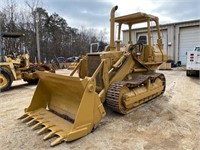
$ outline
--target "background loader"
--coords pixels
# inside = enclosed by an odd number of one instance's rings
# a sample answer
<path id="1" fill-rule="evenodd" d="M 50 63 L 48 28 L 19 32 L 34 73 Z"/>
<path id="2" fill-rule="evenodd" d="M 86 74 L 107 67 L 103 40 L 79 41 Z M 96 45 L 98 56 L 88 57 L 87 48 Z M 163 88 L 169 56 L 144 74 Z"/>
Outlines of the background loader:
<path id="1" fill-rule="evenodd" d="M 119 8 L 116 6 L 112 8 L 110 16 L 110 45 L 106 46 L 103 52 L 90 53 L 85 56 L 71 73 L 70 76 L 65 76 L 54 74 L 40 72 L 38 73 L 40 80 L 38 84 L 29 107 L 25 109 L 25 114 L 20 118 L 34 129 L 40 128 L 37 134 L 41 134 L 47 131 L 51 131 L 43 138 L 45 140 L 56 135 L 59 137 L 51 143 L 51 147 L 64 141 L 71 141 L 82 137 L 88 134 L 97 127 L 102 118 L 106 113 L 103 104 L 105 101 L 112 110 L 122 114 L 130 113 L 136 107 L 162 94 L 165 89 L 165 78 L 163 74 L 156 72 L 157 67 L 167 60 L 167 55 L 164 53 L 162 41 L 157 17 L 140 12 L 124 16 L 115 17 L 115 11 Z M 147 23 L 148 36 L 143 36 L 138 39 L 137 43 L 132 43 L 131 30 L 133 25 L 138 24 L 139 23 Z M 127 25 L 129 29 L 129 42 L 122 47 L 120 45 L 120 36 L 122 25 Z M 152 43 L 150 22 L 155 22 L 157 29 L 157 43 Z M 118 32 L 117 41 L 114 40 L 115 24 L 118 24 Z M 79 72 L 79 77 L 73 76 L 77 69 Z"/>
<path id="2" fill-rule="evenodd" d="M 37 71 L 41 71 L 56 72 L 47 65 L 43 64 L 31 64 L 29 60 L 29 56 L 28 51 L 24 50 L 23 52 L 14 52 L 14 45 L 12 50 L 11 48 L 9 54 L 7 49 L 2 47 L 0 50 L 0 92 L 2 92 L 10 89 L 12 82 L 15 80 L 23 79 L 23 80 L 28 82 L 29 83 L 34 84 L 32 83 L 37 83 L 39 78 L 35 73 Z M 1 37 L 0 38 L 1 46 L 3 43 L 3 38 L 17 38 L 22 37 L 25 35 L 21 33 L 2 33 L 1 31 L 0 35 Z"/>

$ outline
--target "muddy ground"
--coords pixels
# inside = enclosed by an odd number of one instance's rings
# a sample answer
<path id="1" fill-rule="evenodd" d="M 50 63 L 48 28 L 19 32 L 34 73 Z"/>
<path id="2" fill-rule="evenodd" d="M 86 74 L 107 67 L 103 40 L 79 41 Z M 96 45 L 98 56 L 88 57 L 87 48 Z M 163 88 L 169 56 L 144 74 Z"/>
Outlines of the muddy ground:
<path id="1" fill-rule="evenodd" d="M 36 87 L 35 85 L 28 85 L 22 81 L 15 81 L 10 91 L 0 93 L 0 149 L 5 150 L 16 150 L 20 149 L 29 150 L 33 149 L 38 150 L 48 149 L 57 150 L 70 149 L 75 150 L 82 149 L 91 150 L 95 149 L 104 150 L 119 150 L 123 149 L 138 150 L 200 150 L 200 81 L 198 77 L 188 77 L 185 75 L 185 71 L 177 70 L 172 70 L 168 71 L 159 71 L 165 74 L 167 82 L 166 92 L 161 96 L 139 108 L 127 115 L 123 116 L 111 111 L 105 106 L 107 114 L 96 130 L 87 136 L 75 141 L 67 143 L 65 142 L 52 148 L 49 143 L 56 139 L 53 138 L 44 142 L 43 139 L 44 135 L 39 136 L 24 123 L 16 119 L 23 114 L 24 108 L 28 106 L 30 102 Z M 59 71 L 57 73 L 70 73 L 65 70 Z"/>

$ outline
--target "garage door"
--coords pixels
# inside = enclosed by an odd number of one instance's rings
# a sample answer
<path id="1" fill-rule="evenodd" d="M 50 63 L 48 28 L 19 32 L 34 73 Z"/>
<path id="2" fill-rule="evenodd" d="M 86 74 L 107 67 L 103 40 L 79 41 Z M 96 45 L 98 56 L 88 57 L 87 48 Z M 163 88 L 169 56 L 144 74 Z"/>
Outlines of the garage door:
<path id="1" fill-rule="evenodd" d="M 168 44 L 167 39 L 168 39 L 167 36 L 167 30 L 162 30 L 161 33 L 162 40 L 164 45 L 163 44 L 164 48 L 164 50 L 167 54 L 168 49 L 167 42 Z M 152 38 L 152 42 L 151 40 L 152 44 L 156 44 L 157 43 L 158 35 L 157 37 L 157 32 L 154 31 L 152 35 L 153 35 Z M 138 33 L 136 34 L 137 38 L 137 39 L 141 36 L 145 36 L 143 35 L 147 36 L 147 33 Z"/>
<path id="2" fill-rule="evenodd" d="M 186 52 L 194 49 L 195 46 L 199 46 L 200 44 L 200 27 L 198 26 L 194 27 L 190 27 L 184 28 L 180 28 L 180 32 L 179 45 L 179 60 L 183 63 L 181 64 L 186 64 Z"/>

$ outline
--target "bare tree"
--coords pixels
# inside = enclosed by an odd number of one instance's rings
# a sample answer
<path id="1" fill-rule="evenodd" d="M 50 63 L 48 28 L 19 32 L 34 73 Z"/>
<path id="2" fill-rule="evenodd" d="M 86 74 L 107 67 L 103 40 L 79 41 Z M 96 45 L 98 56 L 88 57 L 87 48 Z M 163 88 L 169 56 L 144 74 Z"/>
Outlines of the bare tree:
<path id="1" fill-rule="evenodd" d="M 104 29 L 99 31 L 98 38 L 98 40 L 102 42 L 106 42 L 107 40 L 107 38 L 106 38 L 108 34 L 108 33 L 105 27 Z"/>
<path id="2" fill-rule="evenodd" d="M 57 56 L 69 57 L 72 56 L 84 55 L 89 52 L 90 43 L 102 42 L 102 41 L 106 40 L 106 35 L 107 33 L 105 29 L 99 32 L 99 31 L 93 28 L 89 28 L 83 27 L 79 29 L 68 26 L 67 21 L 56 13 L 50 14 L 43 8 L 37 6 L 41 5 L 41 0 L 32 0 L 30 1 L 26 0 L 24 8 L 19 10 L 14 0 L 9 0 L 8 6 L 5 7 L 0 13 L 2 28 L 3 32 L 10 31 L 16 31 L 20 32 L 25 33 L 26 36 L 19 41 L 26 47 L 26 49 L 30 51 L 31 61 L 34 61 L 36 54 L 37 56 L 36 49 L 36 21 L 35 23 L 36 18 L 36 14 L 38 14 L 38 21 L 39 35 L 41 51 L 41 58 L 44 60 L 46 57 L 48 61 Z M 8 48 L 10 47 L 7 45 L 5 46 Z M 7 42 L 8 44 L 12 42 Z"/>

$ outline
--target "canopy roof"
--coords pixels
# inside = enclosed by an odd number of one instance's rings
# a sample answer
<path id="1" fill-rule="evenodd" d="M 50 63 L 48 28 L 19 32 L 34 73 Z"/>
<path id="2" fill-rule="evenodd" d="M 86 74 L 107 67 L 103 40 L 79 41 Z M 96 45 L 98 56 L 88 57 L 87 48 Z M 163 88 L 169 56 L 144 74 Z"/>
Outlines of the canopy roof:
<path id="1" fill-rule="evenodd" d="M 146 22 L 149 20 L 147 19 L 154 20 L 156 22 L 158 21 L 158 17 L 144 13 L 140 12 L 138 12 L 136 13 L 127 15 L 118 17 L 115 18 L 115 22 L 122 24 L 129 24 L 127 25 L 131 24 L 130 25 L 139 23 Z"/>

